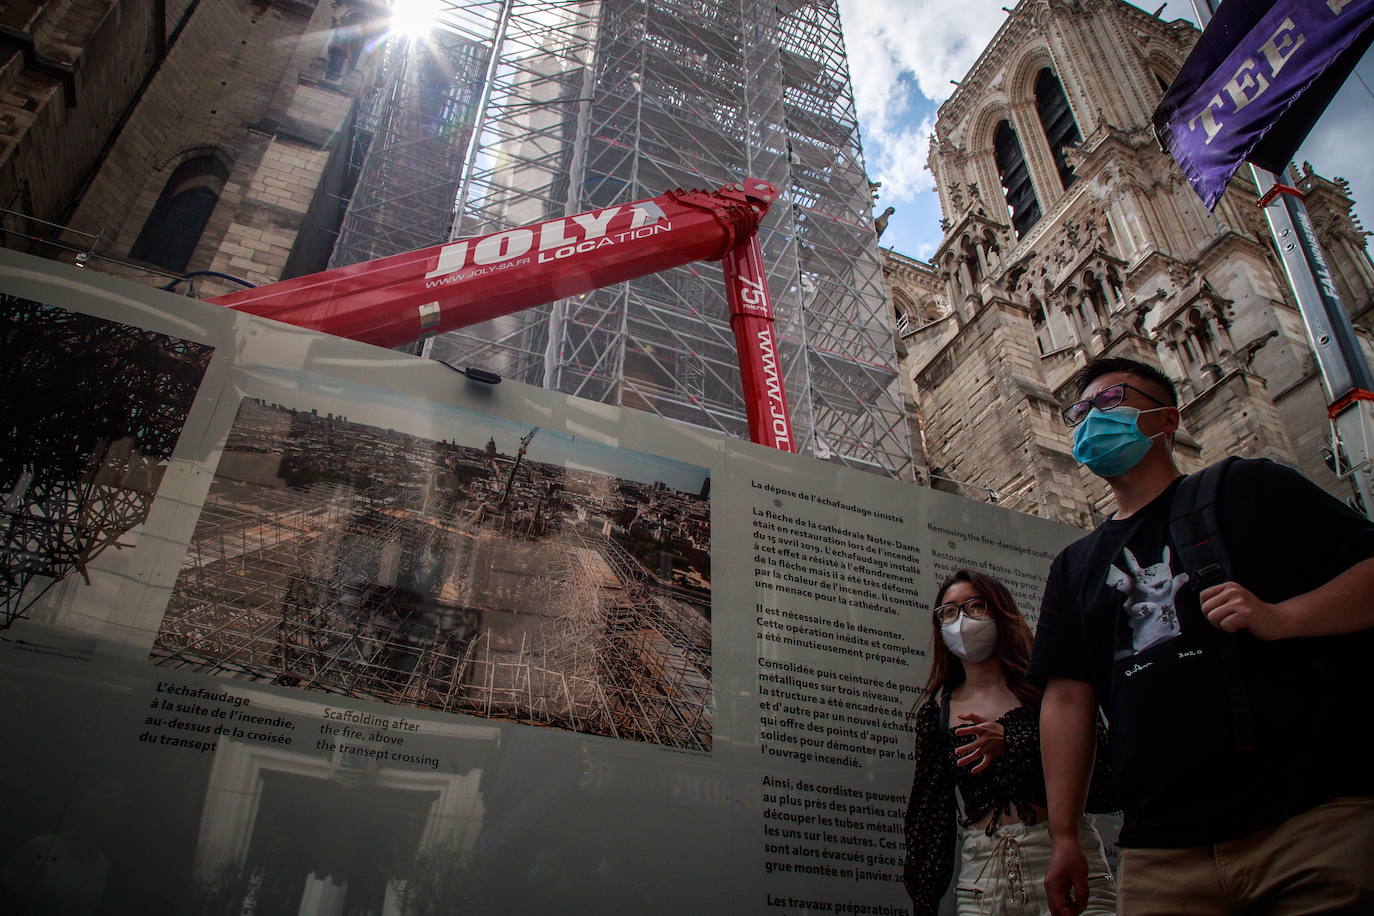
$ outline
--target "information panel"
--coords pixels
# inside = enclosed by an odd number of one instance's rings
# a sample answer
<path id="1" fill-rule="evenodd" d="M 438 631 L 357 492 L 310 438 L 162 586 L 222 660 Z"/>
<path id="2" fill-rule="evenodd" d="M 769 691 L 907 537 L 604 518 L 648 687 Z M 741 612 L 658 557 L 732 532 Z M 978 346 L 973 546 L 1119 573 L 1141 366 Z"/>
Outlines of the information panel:
<path id="1" fill-rule="evenodd" d="M 288 914 L 617 913 L 909 913 L 902 877 L 904 807 L 912 781 L 910 711 L 926 672 L 932 592 L 951 571 L 972 566 L 1001 578 L 1031 616 L 1051 557 L 1078 532 L 1054 523 L 602 405 L 512 383 L 480 385 L 440 364 L 298 329 L 0 250 L 1 402 L 8 439 L 0 446 L 0 712 L 8 734 L 0 775 L 9 788 L 0 818 L 0 898 L 7 912 Z"/>

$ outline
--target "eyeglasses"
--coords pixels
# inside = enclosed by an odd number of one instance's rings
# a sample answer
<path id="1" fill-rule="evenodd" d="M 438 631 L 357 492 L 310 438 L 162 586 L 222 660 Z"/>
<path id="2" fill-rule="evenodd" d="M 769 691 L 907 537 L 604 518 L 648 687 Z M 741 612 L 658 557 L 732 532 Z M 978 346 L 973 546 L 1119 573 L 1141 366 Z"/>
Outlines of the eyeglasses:
<path id="1" fill-rule="evenodd" d="M 1091 398 L 1078 401 L 1063 409 L 1061 415 L 1066 425 L 1071 428 L 1080 424 L 1088 415 L 1093 407 L 1104 411 L 1121 405 L 1125 399 L 1127 389 L 1131 390 L 1164 407 L 1173 406 L 1128 383 L 1122 382 L 1103 389 Z"/>
<path id="2" fill-rule="evenodd" d="M 933 611 L 940 624 L 949 624 L 957 620 L 961 613 L 967 617 L 978 620 L 990 618 L 991 614 L 987 600 L 981 597 L 974 597 L 959 603 L 948 603 L 937 606 Z"/>

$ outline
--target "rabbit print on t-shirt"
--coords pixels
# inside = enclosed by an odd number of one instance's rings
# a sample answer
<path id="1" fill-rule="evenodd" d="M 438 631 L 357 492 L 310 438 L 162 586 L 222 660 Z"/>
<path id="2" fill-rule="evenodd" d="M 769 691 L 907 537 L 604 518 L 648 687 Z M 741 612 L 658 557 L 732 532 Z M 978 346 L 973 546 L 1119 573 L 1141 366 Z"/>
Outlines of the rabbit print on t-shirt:
<path id="1" fill-rule="evenodd" d="M 1130 549 L 1123 550 L 1126 572 L 1114 564 L 1109 567 L 1107 584 L 1125 595 L 1124 606 L 1132 634 L 1131 649 L 1132 655 L 1181 634 L 1175 600 L 1176 593 L 1190 579 L 1186 572 L 1174 575 L 1170 567 L 1170 549 L 1165 545 L 1160 562 L 1143 568 Z"/>

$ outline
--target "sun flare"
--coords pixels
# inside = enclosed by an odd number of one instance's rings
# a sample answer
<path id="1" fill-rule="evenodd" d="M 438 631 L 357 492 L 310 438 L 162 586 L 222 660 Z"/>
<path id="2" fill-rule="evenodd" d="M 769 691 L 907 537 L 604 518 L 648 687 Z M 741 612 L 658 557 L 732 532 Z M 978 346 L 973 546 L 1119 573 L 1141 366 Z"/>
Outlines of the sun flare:
<path id="1" fill-rule="evenodd" d="M 434 27 L 438 11 L 438 4 L 432 0 L 393 0 L 391 17 L 391 31 L 406 37 L 421 38 L 428 36 Z"/>

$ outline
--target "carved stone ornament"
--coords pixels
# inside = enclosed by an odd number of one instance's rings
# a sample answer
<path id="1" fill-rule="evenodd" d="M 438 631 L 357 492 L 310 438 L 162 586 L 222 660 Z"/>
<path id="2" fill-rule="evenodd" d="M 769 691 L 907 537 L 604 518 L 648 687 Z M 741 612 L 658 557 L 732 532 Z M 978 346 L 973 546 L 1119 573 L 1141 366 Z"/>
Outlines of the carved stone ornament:
<path id="1" fill-rule="evenodd" d="M 965 209 L 965 203 L 963 190 L 959 184 L 953 184 L 950 189 L 950 198 L 956 213 L 962 213 Z"/>

